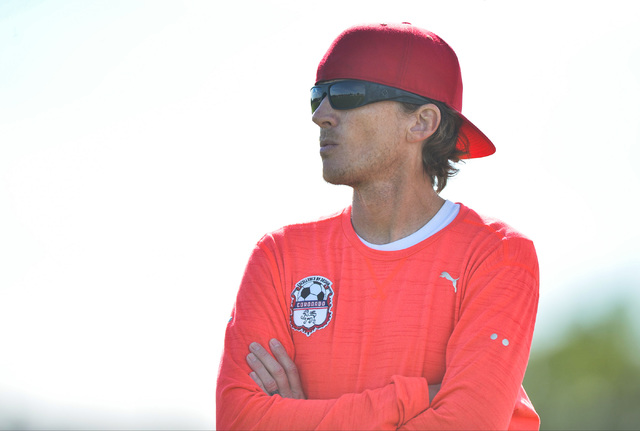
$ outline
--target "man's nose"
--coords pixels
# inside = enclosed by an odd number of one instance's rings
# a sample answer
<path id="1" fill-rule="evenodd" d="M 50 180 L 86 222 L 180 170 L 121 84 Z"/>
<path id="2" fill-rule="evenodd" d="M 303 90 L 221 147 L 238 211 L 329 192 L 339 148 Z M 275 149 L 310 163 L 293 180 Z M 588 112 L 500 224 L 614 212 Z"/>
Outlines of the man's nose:
<path id="1" fill-rule="evenodd" d="M 312 121 L 322 128 L 334 126 L 337 122 L 336 112 L 331 106 L 327 96 L 325 96 L 316 110 L 312 113 Z"/>

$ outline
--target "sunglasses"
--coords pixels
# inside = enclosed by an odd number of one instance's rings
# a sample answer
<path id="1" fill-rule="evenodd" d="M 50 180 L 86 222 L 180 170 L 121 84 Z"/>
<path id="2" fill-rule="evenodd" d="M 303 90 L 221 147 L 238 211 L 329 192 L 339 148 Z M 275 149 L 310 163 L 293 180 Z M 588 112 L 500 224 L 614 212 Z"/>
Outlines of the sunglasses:
<path id="1" fill-rule="evenodd" d="M 328 96 L 329 102 L 332 108 L 338 110 L 345 110 L 352 109 L 376 102 L 388 100 L 418 104 L 432 103 L 430 99 L 402 90 L 384 85 L 366 81 L 354 80 L 343 80 L 324 84 L 319 84 L 311 88 L 311 102 L 312 114 L 318 108 L 324 98 Z"/>

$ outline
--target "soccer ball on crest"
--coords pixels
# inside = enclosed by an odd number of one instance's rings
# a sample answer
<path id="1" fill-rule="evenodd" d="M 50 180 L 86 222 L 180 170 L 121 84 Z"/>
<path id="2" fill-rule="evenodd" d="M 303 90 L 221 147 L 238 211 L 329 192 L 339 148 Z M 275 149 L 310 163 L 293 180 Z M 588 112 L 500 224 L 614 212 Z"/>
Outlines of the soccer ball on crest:
<path id="1" fill-rule="evenodd" d="M 306 301 L 320 301 L 324 300 L 327 294 L 325 288 L 320 282 L 316 281 L 309 281 L 304 285 L 300 291 L 299 296 L 299 300 Z"/>

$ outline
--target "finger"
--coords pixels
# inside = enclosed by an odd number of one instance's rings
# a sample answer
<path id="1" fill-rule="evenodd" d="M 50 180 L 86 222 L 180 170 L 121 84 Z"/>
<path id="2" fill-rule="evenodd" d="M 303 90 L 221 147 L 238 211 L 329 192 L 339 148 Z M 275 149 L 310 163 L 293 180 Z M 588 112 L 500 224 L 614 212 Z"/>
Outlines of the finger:
<path id="1" fill-rule="evenodd" d="M 262 381 L 265 387 L 270 393 L 277 390 L 283 397 L 292 398 L 293 394 L 289 385 L 288 377 L 284 369 L 276 359 L 265 349 L 259 344 L 254 342 L 250 344 L 250 349 L 257 359 L 260 364 L 254 364 L 258 369 L 254 369 Z"/>
<path id="2" fill-rule="evenodd" d="M 257 355 L 253 353 L 249 353 L 246 358 L 248 364 L 253 371 L 254 375 L 253 380 L 262 384 L 258 384 L 264 392 L 270 395 L 280 390 L 278 384 L 269 371 L 264 365 Z"/>
<path id="3" fill-rule="evenodd" d="M 261 390 L 271 396 L 276 394 L 279 391 L 271 392 L 271 393 L 267 390 L 258 376 L 256 372 L 251 372 L 249 375 L 252 380 L 257 383 Z"/>
<path id="4" fill-rule="evenodd" d="M 249 375 L 252 380 L 266 393 L 267 393 L 267 391 L 262 382 L 258 376 L 256 372 L 251 372 Z"/>
<path id="5" fill-rule="evenodd" d="M 299 373 L 297 367 L 294 362 L 289 356 L 283 345 L 276 339 L 272 339 L 270 342 L 271 351 L 275 358 L 285 371 L 291 393 L 291 398 L 304 399 L 306 398 L 303 390 Z"/>

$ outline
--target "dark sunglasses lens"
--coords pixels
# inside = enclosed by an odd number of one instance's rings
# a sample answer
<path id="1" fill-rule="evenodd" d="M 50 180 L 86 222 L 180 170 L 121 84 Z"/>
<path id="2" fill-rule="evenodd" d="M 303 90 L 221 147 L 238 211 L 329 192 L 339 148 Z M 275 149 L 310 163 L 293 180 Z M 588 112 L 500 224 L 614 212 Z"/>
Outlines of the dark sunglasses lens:
<path id="1" fill-rule="evenodd" d="M 363 105 L 365 100 L 365 86 L 363 83 L 355 82 L 337 82 L 330 87 L 329 92 L 330 99 L 333 107 L 340 110 L 352 109 Z"/>
<path id="2" fill-rule="evenodd" d="M 312 87 L 311 92 L 311 102 L 312 114 L 317 109 L 322 101 L 326 95 L 325 89 L 321 87 Z"/>

